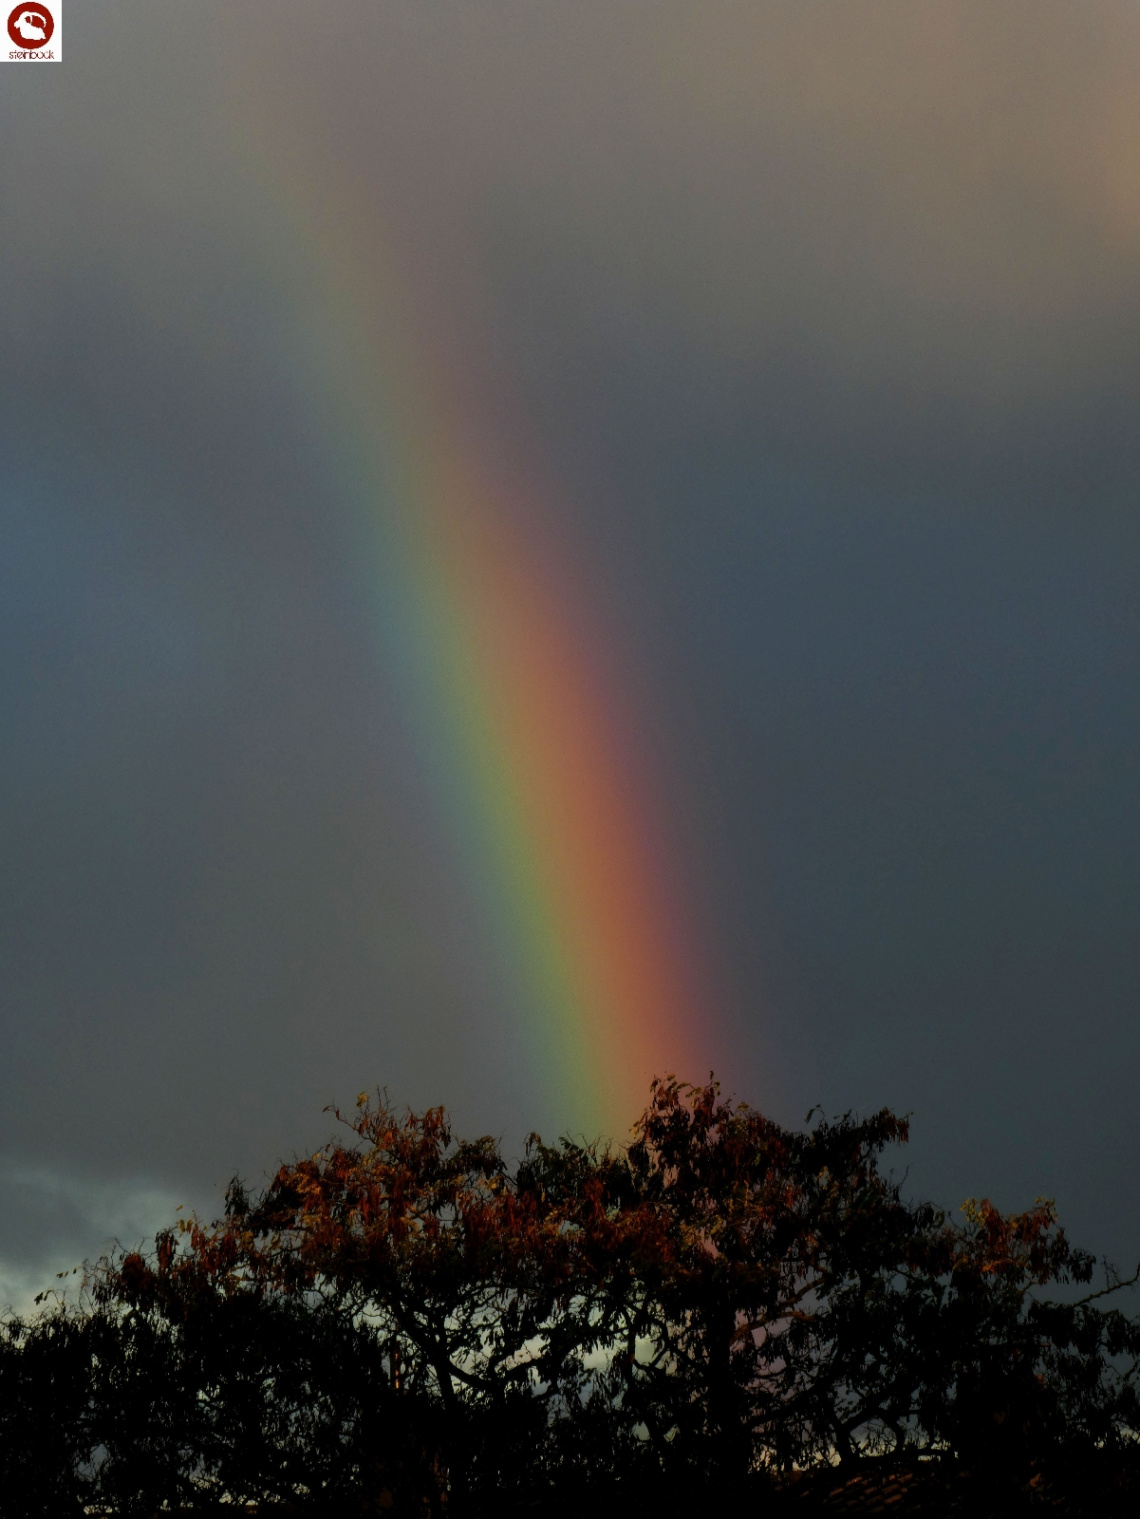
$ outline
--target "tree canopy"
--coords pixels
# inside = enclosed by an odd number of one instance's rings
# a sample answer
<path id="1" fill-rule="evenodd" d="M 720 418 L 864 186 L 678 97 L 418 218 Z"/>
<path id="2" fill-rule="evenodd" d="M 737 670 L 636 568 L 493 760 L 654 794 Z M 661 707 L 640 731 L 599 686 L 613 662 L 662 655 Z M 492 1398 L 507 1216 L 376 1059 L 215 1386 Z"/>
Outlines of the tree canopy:
<path id="1" fill-rule="evenodd" d="M 0 1339 L 0 1487 L 12 1516 L 100 1511 L 125 1515 L 223 1501 L 344 1512 L 474 1513 L 601 1490 L 661 1494 L 760 1487 L 786 1497 L 816 1473 L 920 1462 L 971 1481 L 1003 1510 L 1041 1490 L 1113 1480 L 1137 1447 L 1140 1325 L 1117 1305 L 1118 1277 L 1070 1244 L 1048 1201 L 1013 1216 L 973 1200 L 955 1217 L 907 1198 L 883 1156 L 908 1139 L 908 1122 L 887 1111 L 786 1129 L 718 1088 L 658 1079 L 628 1147 L 531 1139 L 512 1165 L 493 1139 L 459 1140 L 442 1108 L 416 1114 L 364 1095 L 323 1150 L 284 1165 L 260 1191 L 232 1182 L 219 1221 L 181 1220 L 145 1250 L 121 1250 L 88 1267 L 81 1301 L 5 1322 Z"/>

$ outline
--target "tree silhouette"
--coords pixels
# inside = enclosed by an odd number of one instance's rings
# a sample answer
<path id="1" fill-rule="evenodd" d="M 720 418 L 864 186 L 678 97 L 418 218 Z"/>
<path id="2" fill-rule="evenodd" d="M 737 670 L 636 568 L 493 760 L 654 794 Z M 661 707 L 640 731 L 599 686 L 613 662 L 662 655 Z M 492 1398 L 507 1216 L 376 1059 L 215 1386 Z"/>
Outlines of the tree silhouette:
<path id="1" fill-rule="evenodd" d="M 89 1268 L 81 1303 L 6 1324 L 0 1337 L 0 1491 L 12 1516 L 104 1511 L 124 1515 L 217 1502 L 443 1515 L 561 1501 L 579 1512 L 588 1492 L 633 1493 L 667 1511 L 667 1494 L 733 1492 L 755 1483 L 783 1502 L 840 1469 L 885 1471 L 915 1461 L 1010 1511 L 1027 1493 L 1095 1488 L 1127 1467 L 1140 1423 L 1136 1386 L 1140 1327 L 1110 1301 L 1120 1282 L 1089 1292 L 1095 1262 L 1068 1242 L 1049 1203 L 1014 1216 L 971 1201 L 958 1219 L 904 1197 L 882 1156 L 907 1138 L 907 1122 L 886 1111 L 788 1130 L 709 1085 L 695 1086 L 660 1079 L 626 1149 L 529 1138 L 522 1160 L 508 1166 L 492 1139 L 458 1140 L 441 1108 L 416 1115 L 361 1096 L 343 1138 L 281 1168 L 258 1193 L 232 1182 L 223 1219 L 207 1225 L 193 1218 L 159 1234 L 150 1252 L 119 1252 Z"/>

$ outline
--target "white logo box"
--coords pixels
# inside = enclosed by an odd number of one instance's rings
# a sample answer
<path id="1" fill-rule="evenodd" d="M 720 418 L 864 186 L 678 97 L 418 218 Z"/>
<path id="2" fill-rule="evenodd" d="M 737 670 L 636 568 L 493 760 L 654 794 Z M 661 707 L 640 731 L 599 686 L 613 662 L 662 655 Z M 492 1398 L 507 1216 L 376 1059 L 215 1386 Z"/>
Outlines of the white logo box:
<path id="1" fill-rule="evenodd" d="M 62 28 L 62 0 L 30 0 L 13 8 L 0 0 L 0 14 L 4 19 L 4 29 L 0 36 L 0 61 L 19 63 L 61 62 Z"/>

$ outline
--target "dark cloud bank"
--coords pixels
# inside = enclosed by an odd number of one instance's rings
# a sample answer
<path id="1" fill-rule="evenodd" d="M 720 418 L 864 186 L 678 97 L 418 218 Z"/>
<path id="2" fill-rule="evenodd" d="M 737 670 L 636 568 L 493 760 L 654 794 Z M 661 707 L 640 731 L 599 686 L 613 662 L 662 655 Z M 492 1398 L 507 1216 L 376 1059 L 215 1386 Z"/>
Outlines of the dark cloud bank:
<path id="1" fill-rule="evenodd" d="M 643 739 L 660 751 L 715 966 L 735 1089 L 794 1121 L 809 1106 L 914 1109 L 913 1184 L 949 1202 L 986 1189 L 1008 1208 L 1054 1194 L 1079 1238 L 1126 1261 L 1140 1253 L 1138 642 L 1137 404 L 1140 399 L 1140 21 L 1130 5 L 811 5 L 342 5 L 346 47 L 313 54 L 303 6 L 71 5 L 66 64 L 2 77 L 0 676 L 4 707 L 0 1258 L 9 1295 L 116 1234 L 140 1233 L 177 1200 L 213 1207 L 219 1183 L 323 1137 L 322 1104 L 379 1081 L 414 1103 L 446 1100 L 471 1127 L 558 1123 L 530 1098 L 379 656 L 370 581 L 291 359 L 305 260 L 270 240 L 269 193 L 241 160 L 247 92 L 267 119 L 299 120 L 309 155 L 366 187 L 426 265 L 425 285 L 463 328 L 504 418 L 556 487 L 550 498 L 644 686 Z"/>

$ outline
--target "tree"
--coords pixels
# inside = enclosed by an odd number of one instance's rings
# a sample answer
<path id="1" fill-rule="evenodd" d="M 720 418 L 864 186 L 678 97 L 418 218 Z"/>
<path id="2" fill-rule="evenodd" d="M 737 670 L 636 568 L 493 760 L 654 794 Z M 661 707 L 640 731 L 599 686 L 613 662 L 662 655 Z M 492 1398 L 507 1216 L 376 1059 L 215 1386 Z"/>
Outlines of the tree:
<path id="1" fill-rule="evenodd" d="M 531 1139 L 513 1167 L 490 1138 L 457 1140 L 443 1110 L 400 1114 L 383 1097 L 338 1117 L 350 1135 L 281 1168 L 258 1194 L 232 1182 L 223 1219 L 161 1231 L 150 1252 L 120 1252 L 89 1269 L 84 1301 L 0 1333 L 0 1485 L 32 1494 L 23 1512 L 77 1513 L 98 1504 L 125 1515 L 209 1499 L 442 1514 L 566 1493 L 583 1481 L 674 1492 L 777 1481 L 794 1469 L 935 1457 L 941 1471 L 1006 1492 L 1005 1507 L 1033 1481 L 1089 1480 L 1135 1446 L 1140 1326 L 1108 1300 L 1125 1282 L 1090 1292 L 1094 1261 L 1069 1245 L 1049 1203 L 1015 1216 L 969 1202 L 960 1221 L 905 1197 L 882 1157 L 908 1138 L 907 1122 L 886 1111 L 788 1130 L 709 1084 L 697 1087 L 657 1080 L 627 1149 Z"/>

